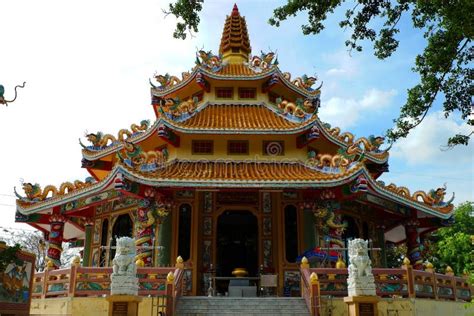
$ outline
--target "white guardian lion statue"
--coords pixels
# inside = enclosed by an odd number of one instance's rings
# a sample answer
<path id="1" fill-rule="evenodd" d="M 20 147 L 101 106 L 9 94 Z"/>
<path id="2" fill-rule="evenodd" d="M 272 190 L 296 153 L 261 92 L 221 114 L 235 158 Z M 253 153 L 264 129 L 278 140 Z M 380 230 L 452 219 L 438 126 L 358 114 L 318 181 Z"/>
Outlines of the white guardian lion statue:
<path id="1" fill-rule="evenodd" d="M 368 242 L 362 239 L 355 239 L 350 241 L 349 242 L 349 258 L 350 264 L 348 269 L 349 273 L 348 282 L 348 292 L 349 296 L 376 296 L 374 277 L 372 273 L 371 261 L 368 255 Z"/>
<path id="2" fill-rule="evenodd" d="M 133 238 L 125 237 L 117 238 L 116 247 L 116 253 L 113 262 L 113 272 L 111 276 L 111 295 L 123 294 L 126 295 L 138 295 L 138 279 L 136 275 L 136 268 L 135 259 L 136 253 L 135 242 Z"/>

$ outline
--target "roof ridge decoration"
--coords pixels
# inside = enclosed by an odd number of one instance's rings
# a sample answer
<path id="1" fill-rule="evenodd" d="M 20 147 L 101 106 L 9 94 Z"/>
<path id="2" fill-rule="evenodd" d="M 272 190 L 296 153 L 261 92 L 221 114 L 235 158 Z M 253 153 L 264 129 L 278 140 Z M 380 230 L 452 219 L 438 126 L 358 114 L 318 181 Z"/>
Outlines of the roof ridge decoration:
<path id="1" fill-rule="evenodd" d="M 154 77 L 156 81 L 160 84 L 160 86 L 156 86 L 152 83 L 151 78 L 149 81 L 150 85 L 155 89 L 161 90 L 165 90 L 173 87 L 178 85 L 183 82 L 184 82 L 191 77 L 191 73 L 188 71 L 184 72 L 182 72 L 182 79 L 179 79 L 178 77 L 171 75 L 168 72 L 164 75 L 162 75 L 155 73 L 153 77 Z"/>
<path id="2" fill-rule="evenodd" d="M 195 64 L 196 62 L 197 67 L 203 68 L 212 72 L 217 72 L 221 70 L 223 66 L 225 66 L 228 64 L 223 62 L 221 54 L 217 55 L 213 54 L 212 50 L 206 51 L 202 49 L 197 52 L 196 53 L 196 59 Z"/>
<path id="3" fill-rule="evenodd" d="M 92 177 L 87 177 L 84 182 L 79 180 L 75 180 L 74 182 L 65 182 L 60 185 L 59 189 L 53 185 L 47 185 L 43 190 L 38 183 L 33 184 L 28 182 L 22 182 L 22 188 L 26 196 L 24 197 L 19 194 L 16 190 L 16 187 L 14 187 L 14 193 L 17 197 L 18 201 L 24 204 L 30 204 L 41 201 L 47 200 L 47 199 L 68 194 L 78 190 L 86 188 L 98 182 Z"/>
<path id="4" fill-rule="evenodd" d="M 100 151 L 106 148 L 116 146 L 122 142 L 126 140 L 130 140 L 142 134 L 149 129 L 150 125 L 150 120 L 142 120 L 139 125 L 133 123 L 130 127 L 130 130 L 126 129 L 120 129 L 116 137 L 110 134 L 103 134 L 103 132 L 99 131 L 96 133 L 88 133 L 86 130 L 85 136 L 92 145 L 87 146 L 82 143 L 81 139 L 79 139 L 79 144 L 82 146 L 83 150 L 92 151 Z"/>
<path id="5" fill-rule="evenodd" d="M 160 168 L 164 166 L 169 157 L 168 149 L 166 145 L 160 148 L 153 150 L 148 151 L 144 151 L 141 146 L 131 143 L 133 142 L 124 141 L 122 150 L 117 152 L 117 156 L 120 162 L 125 165 L 138 171 L 143 172 L 148 172 L 155 171 Z"/>
<path id="6" fill-rule="evenodd" d="M 266 53 L 262 51 L 261 52 L 260 56 L 255 55 L 249 58 L 249 59 L 248 63 L 243 63 L 245 64 L 251 69 L 257 73 L 261 73 L 262 72 L 267 71 L 278 66 L 279 62 L 278 63 L 278 59 L 276 56 L 276 52 L 271 51 L 267 53 Z M 276 59 L 273 61 L 274 57 Z"/>
<path id="7" fill-rule="evenodd" d="M 362 162 L 363 154 L 357 160 L 355 155 L 348 155 L 342 151 L 339 151 L 337 154 L 333 155 L 327 153 L 325 154 L 318 154 L 313 150 L 308 151 L 308 157 L 305 163 L 309 167 L 324 173 L 335 173 L 344 172 L 352 168 L 356 165 Z"/>
<path id="8" fill-rule="evenodd" d="M 197 105 L 199 102 L 197 97 L 190 97 L 188 100 L 182 101 L 178 98 L 161 98 L 157 99 L 157 103 L 159 106 L 158 113 L 163 116 L 169 119 L 179 121 L 185 120 L 191 117 L 195 113 L 197 109 Z"/>
<path id="9" fill-rule="evenodd" d="M 426 204 L 432 206 L 433 208 L 437 208 L 446 210 L 451 211 L 454 207 L 452 203 L 455 197 L 455 193 L 453 192 L 452 196 L 449 200 L 445 202 L 444 199 L 447 189 L 446 182 L 443 186 L 436 189 L 432 189 L 426 193 L 425 191 L 419 190 L 411 194 L 409 189 L 403 186 L 397 187 L 395 184 L 391 183 L 387 185 L 382 181 L 376 182 L 384 189 L 397 194 L 398 195 L 417 202 Z"/>
<path id="10" fill-rule="evenodd" d="M 320 104 L 320 98 L 308 98 L 304 100 L 304 102 L 302 98 L 297 98 L 294 102 L 290 102 L 281 98 L 277 98 L 276 102 L 277 104 L 276 108 L 279 114 L 284 115 L 282 116 L 291 120 L 295 120 L 299 122 L 308 120 L 312 117 L 316 115 Z"/>
<path id="11" fill-rule="evenodd" d="M 385 143 L 385 137 L 379 136 L 369 135 L 368 138 L 364 137 L 355 138 L 354 134 L 347 132 L 341 133 L 341 129 L 338 127 L 333 127 L 328 123 L 321 122 L 318 118 L 318 123 L 324 133 L 329 139 L 334 141 L 341 146 L 345 147 L 347 155 L 359 154 L 363 154 L 374 158 L 378 160 L 385 160 L 388 158 L 389 152 L 393 144 L 390 144 L 387 148 L 383 150 L 379 148 Z"/>

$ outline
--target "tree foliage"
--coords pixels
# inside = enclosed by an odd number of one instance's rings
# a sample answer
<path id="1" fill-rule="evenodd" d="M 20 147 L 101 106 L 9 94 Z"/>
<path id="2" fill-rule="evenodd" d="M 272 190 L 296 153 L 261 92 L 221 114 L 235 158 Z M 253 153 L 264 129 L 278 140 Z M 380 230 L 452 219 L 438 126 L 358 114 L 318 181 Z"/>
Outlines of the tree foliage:
<path id="1" fill-rule="evenodd" d="M 452 226 L 442 228 L 432 234 L 425 244 L 425 258 L 432 263 L 438 271 L 443 271 L 447 266 L 451 266 L 457 275 L 461 275 L 465 272 L 470 273 L 474 273 L 474 240 L 471 239 L 474 237 L 474 209 L 472 203 L 466 202 L 458 207 L 455 211 L 454 216 L 455 222 Z"/>
<path id="2" fill-rule="evenodd" d="M 474 126 L 474 120 L 469 119 L 474 88 L 472 83 L 474 76 L 472 65 L 474 50 L 472 43 L 474 30 L 474 0 L 461 0 L 449 1 L 439 0 L 421 1 L 417 0 L 371 1 L 357 0 L 345 13 L 344 19 L 339 23 L 341 28 L 351 30 L 350 38 L 344 43 L 351 50 L 362 51 L 362 41 L 369 41 L 373 43 L 374 53 L 378 58 L 383 59 L 390 57 L 400 44 L 397 35 L 400 31 L 398 24 L 404 15 L 411 16 L 413 27 L 422 30 L 427 41 L 424 51 L 416 57 L 413 69 L 420 77 L 419 83 L 409 89 L 406 102 L 401 108 L 399 117 L 394 120 L 395 126 L 386 132 L 390 142 L 406 137 L 412 129 L 421 123 L 437 98 L 443 98 L 443 110 L 446 118 L 456 111 L 469 126 Z M 302 12 L 308 12 L 308 23 L 302 26 L 302 32 L 306 35 L 320 33 L 324 28 L 324 20 L 345 2 L 341 0 L 289 0 L 286 4 L 275 9 L 269 23 L 279 28 L 281 22 Z M 199 16 L 204 0 L 178 0 L 166 13 L 182 19 L 177 25 L 173 37 L 185 39 L 187 31 L 198 32 Z M 460 133 L 449 137 L 448 146 L 467 145 L 473 132 L 466 134 Z M 374 27 L 376 21 L 382 23 L 380 27 Z"/>
<path id="3" fill-rule="evenodd" d="M 44 241 L 43 234 L 38 231 L 24 230 L 0 227 L 0 240 L 4 240 L 9 246 L 14 246 L 19 245 L 21 249 L 36 255 L 35 267 L 37 271 L 42 271 L 46 266 L 47 243 Z M 61 255 L 61 260 L 62 264 L 61 267 L 65 267 L 69 266 L 72 258 L 78 254 L 80 249 L 76 248 L 70 248 L 68 243 L 62 243 L 63 251 Z"/>

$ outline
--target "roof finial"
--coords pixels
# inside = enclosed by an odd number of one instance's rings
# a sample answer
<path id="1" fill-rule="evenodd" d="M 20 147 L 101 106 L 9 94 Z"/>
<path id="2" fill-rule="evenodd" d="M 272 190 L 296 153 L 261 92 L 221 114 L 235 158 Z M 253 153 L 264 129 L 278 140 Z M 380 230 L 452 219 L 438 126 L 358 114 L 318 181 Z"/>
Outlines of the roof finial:
<path id="1" fill-rule="evenodd" d="M 239 15 L 239 11 L 236 3 L 234 3 L 234 6 L 232 12 L 232 16 Z"/>

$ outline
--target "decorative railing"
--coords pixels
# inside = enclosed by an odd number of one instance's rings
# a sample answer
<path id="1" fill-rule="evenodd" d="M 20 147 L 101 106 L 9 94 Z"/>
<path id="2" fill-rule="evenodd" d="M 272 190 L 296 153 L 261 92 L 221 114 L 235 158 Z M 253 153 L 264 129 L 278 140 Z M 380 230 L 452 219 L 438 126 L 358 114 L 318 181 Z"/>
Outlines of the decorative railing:
<path id="1" fill-rule="evenodd" d="M 456 277 L 449 269 L 446 274 L 435 273 L 431 268 L 424 271 L 418 270 L 414 270 L 411 265 L 405 265 L 401 268 L 374 268 L 372 271 L 374 275 L 377 296 L 382 297 L 419 298 L 425 298 L 439 300 L 465 301 L 470 302 L 473 294 L 473 289 L 470 285 L 468 279 L 464 277 Z M 344 297 L 348 296 L 347 286 L 348 269 L 309 268 L 307 260 L 301 263 L 301 295 L 305 300 L 311 315 L 320 315 L 319 309 L 321 296 Z"/>
<path id="2" fill-rule="evenodd" d="M 82 267 L 77 265 L 73 265 L 66 269 L 46 270 L 42 272 L 35 273 L 33 281 L 33 285 L 32 298 L 73 297 L 97 297 L 110 295 L 110 289 L 112 268 L 106 267 Z M 178 258 L 176 267 L 137 267 L 137 275 L 139 279 L 139 296 L 149 296 L 162 298 L 163 305 L 166 305 L 166 315 L 173 315 L 175 310 L 177 298 L 182 294 L 184 269 L 183 263 Z"/>

